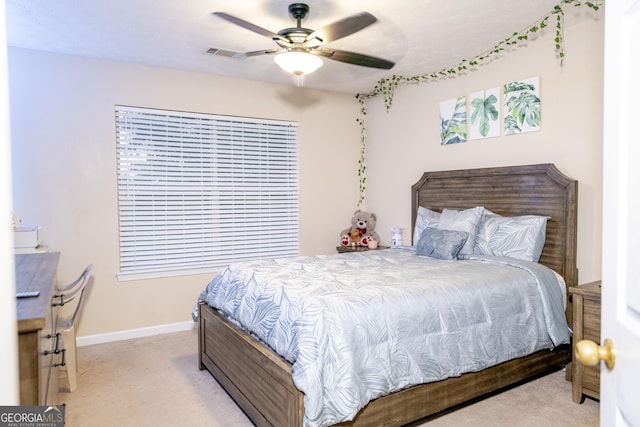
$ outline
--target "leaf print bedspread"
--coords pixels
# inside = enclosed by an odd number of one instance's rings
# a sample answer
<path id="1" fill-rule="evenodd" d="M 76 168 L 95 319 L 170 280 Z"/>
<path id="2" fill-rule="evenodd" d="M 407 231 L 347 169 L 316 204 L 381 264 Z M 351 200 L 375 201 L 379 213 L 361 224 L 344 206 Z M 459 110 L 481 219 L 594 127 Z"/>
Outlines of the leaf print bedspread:
<path id="1" fill-rule="evenodd" d="M 508 258 L 469 256 L 467 260 L 450 261 L 417 256 L 411 247 L 397 249 L 244 262 L 229 266 L 209 282 L 198 299 L 218 309 L 291 363 L 295 386 L 304 393 L 305 426 L 325 426 L 350 419 L 372 399 L 416 384 L 434 381 L 475 371 L 540 350 L 570 342 L 563 306 L 564 284 L 558 275 L 542 265 Z M 197 305 L 192 316 L 197 318 Z"/>

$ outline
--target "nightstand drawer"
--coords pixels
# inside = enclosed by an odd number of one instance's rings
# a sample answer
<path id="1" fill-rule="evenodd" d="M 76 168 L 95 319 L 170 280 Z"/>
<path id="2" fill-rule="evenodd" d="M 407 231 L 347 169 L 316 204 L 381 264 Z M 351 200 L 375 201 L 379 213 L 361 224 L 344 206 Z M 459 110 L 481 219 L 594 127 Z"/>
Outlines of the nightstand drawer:
<path id="1" fill-rule="evenodd" d="M 583 339 L 591 340 L 600 343 L 600 301 L 584 298 L 583 316 Z"/>

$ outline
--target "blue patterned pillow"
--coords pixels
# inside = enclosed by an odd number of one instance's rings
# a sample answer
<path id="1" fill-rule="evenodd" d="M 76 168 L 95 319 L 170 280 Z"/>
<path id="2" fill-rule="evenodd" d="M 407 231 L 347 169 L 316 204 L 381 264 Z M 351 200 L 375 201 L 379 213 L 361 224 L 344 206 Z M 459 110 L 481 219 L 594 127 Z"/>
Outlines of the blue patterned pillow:
<path id="1" fill-rule="evenodd" d="M 468 238 L 468 233 L 460 231 L 442 230 L 436 228 L 426 227 L 423 231 L 416 248 L 416 254 L 420 256 L 426 256 L 441 259 L 445 259 L 450 260 L 457 259 L 458 254 Z"/>

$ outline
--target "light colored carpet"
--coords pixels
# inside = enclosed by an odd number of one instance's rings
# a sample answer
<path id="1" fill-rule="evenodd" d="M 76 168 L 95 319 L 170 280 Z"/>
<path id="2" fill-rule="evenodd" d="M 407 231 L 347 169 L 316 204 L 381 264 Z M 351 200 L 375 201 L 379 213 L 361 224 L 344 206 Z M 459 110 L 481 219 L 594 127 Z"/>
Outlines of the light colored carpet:
<path id="1" fill-rule="evenodd" d="M 197 335 L 195 330 L 78 348 L 78 388 L 72 393 L 60 392 L 60 403 L 66 403 L 66 427 L 133 426 L 137 427 L 168 426 L 247 427 L 252 424 L 207 371 L 198 370 Z M 421 424 L 428 427 L 451 426 L 461 427 L 536 426 L 594 427 L 599 425 L 599 402 L 587 398 L 582 406 L 571 401 L 571 383 L 564 380 L 564 372 L 557 372 Z M 62 374 L 61 385 L 65 385 L 65 378 Z"/>

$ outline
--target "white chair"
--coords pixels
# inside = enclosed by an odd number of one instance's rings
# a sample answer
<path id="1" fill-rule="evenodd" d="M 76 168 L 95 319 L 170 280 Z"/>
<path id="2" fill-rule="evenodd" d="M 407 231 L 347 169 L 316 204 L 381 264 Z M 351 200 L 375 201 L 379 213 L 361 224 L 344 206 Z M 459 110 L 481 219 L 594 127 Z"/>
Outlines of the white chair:
<path id="1" fill-rule="evenodd" d="M 76 340 L 75 331 L 75 324 L 82 304 L 84 292 L 92 271 L 94 265 L 90 264 L 76 280 L 62 287 L 58 287 L 56 293 L 53 297 L 53 306 L 57 308 L 56 325 L 56 332 L 60 334 L 62 341 L 63 361 L 59 366 L 67 367 L 66 369 L 70 392 L 75 390 L 77 386 Z"/>

